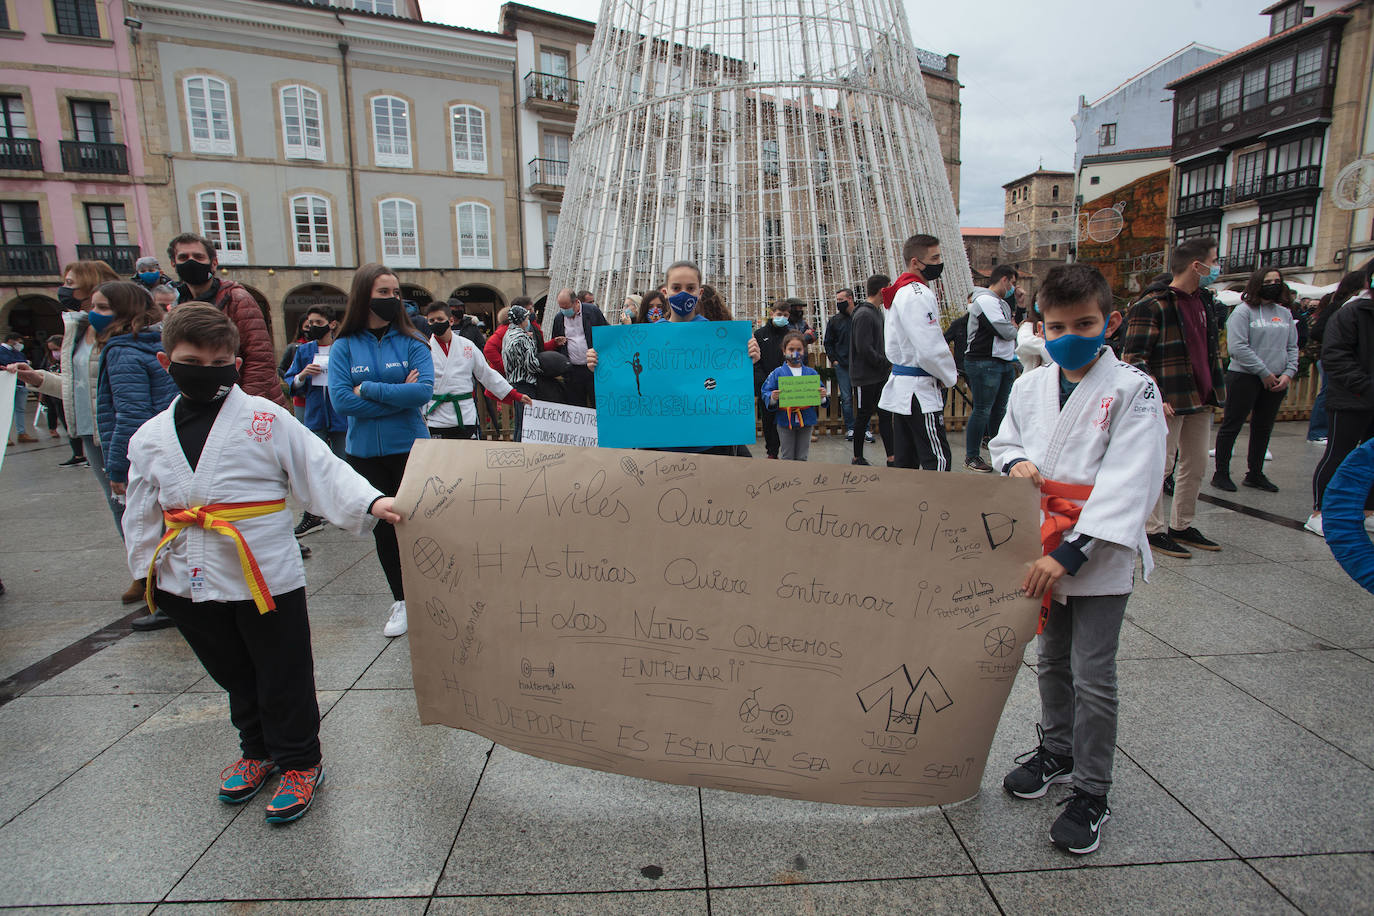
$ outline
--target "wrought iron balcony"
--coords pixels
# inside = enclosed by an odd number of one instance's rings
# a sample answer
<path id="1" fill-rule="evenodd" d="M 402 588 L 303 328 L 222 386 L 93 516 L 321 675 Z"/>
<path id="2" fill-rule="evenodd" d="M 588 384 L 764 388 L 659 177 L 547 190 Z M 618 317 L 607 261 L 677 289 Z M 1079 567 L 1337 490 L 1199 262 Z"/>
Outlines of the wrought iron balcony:
<path id="1" fill-rule="evenodd" d="M 59 143 L 63 170 L 70 172 L 113 174 L 128 174 L 127 147 L 123 144 L 64 140 Z"/>
<path id="2" fill-rule="evenodd" d="M 532 71 L 527 73 L 524 82 L 526 100 L 564 104 L 574 106 L 578 104 L 582 82 L 562 75 Z"/>
<path id="3" fill-rule="evenodd" d="M 1217 209 L 1221 207 L 1225 196 L 1223 188 L 1216 188 L 1180 197 L 1178 203 L 1177 215 L 1183 215 L 1209 209 Z"/>
<path id="4" fill-rule="evenodd" d="M 43 169 L 40 144 L 37 139 L 21 138 L 0 138 L 0 169 L 41 171 Z"/>
<path id="5" fill-rule="evenodd" d="M 531 186 L 541 185 L 563 189 L 566 185 L 569 165 L 568 161 L 537 158 L 529 161 L 529 182 Z"/>
<path id="6" fill-rule="evenodd" d="M 1311 165 L 1266 176 L 1263 181 L 1263 193 L 1267 195 L 1276 194 L 1305 189 L 1319 189 L 1320 171 L 1320 165 Z"/>
<path id="7" fill-rule="evenodd" d="M 1259 251 L 1258 262 L 1268 267 L 1280 268 L 1309 266 L 1309 257 L 1310 245 L 1303 245 L 1299 246 L 1291 246 Z"/>
<path id="8" fill-rule="evenodd" d="M 1239 182 L 1227 189 L 1226 198 L 1226 203 L 1237 203 L 1257 198 L 1263 193 L 1263 187 L 1264 179 L 1262 175 Z"/>
<path id="9" fill-rule="evenodd" d="M 41 276 L 57 276 L 59 272 L 59 264 L 56 245 L 0 245 L 0 274 L 6 275 Z"/>
<path id="10" fill-rule="evenodd" d="M 117 273 L 124 275 L 132 275 L 136 261 L 141 255 L 139 247 L 135 245 L 77 245 L 78 258 L 82 260 L 103 260 Z"/>
<path id="11" fill-rule="evenodd" d="M 1254 251 L 1247 251 L 1223 259 L 1223 272 L 1229 274 L 1251 273 L 1259 267 Z"/>

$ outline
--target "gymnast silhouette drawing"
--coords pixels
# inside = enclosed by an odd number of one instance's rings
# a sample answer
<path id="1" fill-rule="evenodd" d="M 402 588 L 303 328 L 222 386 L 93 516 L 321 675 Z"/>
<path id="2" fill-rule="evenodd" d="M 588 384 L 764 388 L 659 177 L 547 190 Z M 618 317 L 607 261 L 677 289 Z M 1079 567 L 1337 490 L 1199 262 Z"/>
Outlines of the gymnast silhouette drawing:
<path id="1" fill-rule="evenodd" d="M 639 352 L 635 352 L 632 361 L 626 361 L 632 368 L 635 374 L 637 394 L 642 397 L 642 391 L 640 387 L 640 377 L 643 370 L 643 366 L 641 361 Z"/>

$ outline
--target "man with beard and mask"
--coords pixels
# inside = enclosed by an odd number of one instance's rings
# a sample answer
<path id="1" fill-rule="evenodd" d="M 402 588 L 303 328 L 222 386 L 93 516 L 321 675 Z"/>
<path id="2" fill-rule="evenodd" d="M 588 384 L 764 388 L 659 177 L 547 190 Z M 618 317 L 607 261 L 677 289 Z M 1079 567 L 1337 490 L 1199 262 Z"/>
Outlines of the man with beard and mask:
<path id="1" fill-rule="evenodd" d="M 171 406 L 147 420 L 129 441 L 130 474 L 124 523 L 128 561 L 136 575 L 146 576 L 149 605 L 169 615 L 209 674 L 228 693 L 232 721 L 240 736 L 240 757 L 222 772 L 216 791 L 221 803 L 246 804 L 278 770 L 282 778 L 265 810 L 267 823 L 288 823 L 306 814 L 324 777 L 304 572 L 285 505 L 288 492 L 340 527 L 360 535 L 378 522 L 398 523 L 392 501 L 295 420 L 288 408 L 245 393 L 236 383 L 240 361 L 236 327 L 221 310 L 202 305 L 186 305 L 170 314 L 161 329 L 163 349 L 156 357 L 181 392 Z"/>
<path id="2" fill-rule="evenodd" d="M 453 332 L 473 343 L 480 351 L 484 348 L 487 338 L 483 328 L 482 322 L 475 317 L 467 314 L 465 305 L 461 299 L 451 298 L 447 302 L 448 310 L 451 316 L 451 325 Z M 432 310 L 433 304 L 426 311 Z"/>
<path id="3" fill-rule="evenodd" d="M 852 385 L 849 370 L 851 318 L 855 302 L 852 291 L 846 288 L 838 291 L 835 296 L 836 312 L 827 322 L 823 338 L 825 351 L 834 370 L 837 389 L 846 430 L 846 440 L 853 441 L 855 419 L 852 396 Z"/>
<path id="4" fill-rule="evenodd" d="M 180 280 L 178 287 L 180 303 L 199 301 L 211 304 L 222 310 L 238 328 L 240 341 L 239 357 L 243 360 L 240 385 L 247 394 L 265 398 L 283 406 L 287 405 L 277 372 L 272 344 L 261 308 L 244 287 L 232 280 L 222 280 L 216 275 L 219 267 L 213 241 L 193 233 L 184 233 L 172 239 L 167 249 L 168 255 Z"/>
<path id="5" fill-rule="evenodd" d="M 347 420 L 334 409 L 328 394 L 328 378 L 329 356 L 338 324 L 332 309 L 327 306 L 312 306 L 307 312 L 302 325 L 303 341 L 296 346 L 291 363 L 284 374 L 286 383 L 294 396 L 304 399 L 302 421 L 308 429 L 328 444 L 335 456 L 345 458 L 345 440 L 348 427 Z M 293 532 L 298 538 L 325 527 L 324 518 L 304 510 L 300 521 Z"/>
<path id="6" fill-rule="evenodd" d="M 802 334 L 804 342 L 808 347 L 817 341 L 816 334 L 809 324 L 805 316 L 806 305 L 803 300 L 796 298 L 787 298 L 786 302 L 789 309 L 789 327 Z"/>

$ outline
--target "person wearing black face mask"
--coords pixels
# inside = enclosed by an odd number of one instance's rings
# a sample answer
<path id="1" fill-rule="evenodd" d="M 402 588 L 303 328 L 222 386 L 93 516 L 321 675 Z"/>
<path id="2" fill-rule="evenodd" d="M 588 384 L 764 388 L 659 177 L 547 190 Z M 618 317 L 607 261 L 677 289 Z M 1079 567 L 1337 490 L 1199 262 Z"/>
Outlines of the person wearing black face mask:
<path id="1" fill-rule="evenodd" d="M 329 445 L 336 456 L 345 457 L 345 438 L 348 426 L 346 418 L 335 410 L 328 396 L 328 380 L 329 358 L 337 325 L 332 308 L 316 305 L 307 311 L 302 327 L 303 341 L 296 346 L 292 360 L 283 375 L 293 397 L 304 401 L 300 417 L 305 426 Z M 299 537 L 325 528 L 324 518 L 304 511 L 293 533 Z"/>
<path id="2" fill-rule="evenodd" d="M 429 344 L 435 375 L 433 399 L 425 411 L 425 418 L 431 437 L 450 439 L 481 439 L 476 405 L 477 381 L 485 385 L 489 395 L 503 403 L 531 404 L 531 398 L 517 393 L 505 378 L 489 366 L 480 348 L 471 341 L 455 333 L 456 321 L 447 303 L 433 302 L 425 309 L 430 331 Z"/>
<path id="3" fill-rule="evenodd" d="M 1270 492 L 1279 490 L 1264 474 L 1263 465 L 1277 413 L 1291 382 L 1298 372 L 1299 352 L 1297 323 L 1289 307 L 1294 298 L 1278 269 L 1265 267 L 1253 273 L 1238 305 L 1227 321 L 1227 344 L 1230 360 L 1226 375 L 1227 395 L 1223 419 L 1216 438 L 1214 475 L 1210 485 L 1231 493 L 1237 489 L 1230 476 L 1230 462 L 1235 441 L 1247 418 L 1251 421 L 1248 451 L 1248 470 L 1242 482 L 1246 486 Z"/>
<path id="4" fill-rule="evenodd" d="M 219 265 L 213 241 L 192 233 L 183 233 L 170 242 L 167 251 L 169 260 L 181 282 L 176 285 L 180 303 L 196 301 L 209 303 L 221 309 L 237 326 L 241 342 L 239 356 L 243 361 L 240 385 L 248 394 L 266 398 L 282 406 L 287 405 L 270 336 L 265 322 L 263 310 L 247 289 L 234 281 L 217 276 Z"/>
<path id="5" fill-rule="evenodd" d="M 380 264 L 367 264 L 357 270 L 349 293 L 347 309 L 331 349 L 327 391 L 334 409 L 349 420 L 345 448 L 348 462 L 382 493 L 394 497 L 404 473 L 407 458 L 416 439 L 430 438 L 422 413 L 433 397 L 435 376 L 430 347 L 407 317 L 400 296 L 400 283 L 396 274 Z M 395 529 L 387 522 L 379 522 L 374 531 L 378 557 L 394 599 L 383 633 L 390 638 L 407 631 L 406 605 Z"/>

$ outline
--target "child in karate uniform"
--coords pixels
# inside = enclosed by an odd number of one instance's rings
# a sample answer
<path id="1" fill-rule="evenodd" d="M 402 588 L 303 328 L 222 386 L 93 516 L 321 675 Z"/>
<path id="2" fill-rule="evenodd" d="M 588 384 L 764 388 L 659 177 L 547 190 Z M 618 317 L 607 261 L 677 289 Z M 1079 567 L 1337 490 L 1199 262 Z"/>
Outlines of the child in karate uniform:
<path id="1" fill-rule="evenodd" d="M 507 380 L 489 366 L 480 348 L 470 340 L 453 332 L 453 313 L 448 303 L 435 301 L 425 309 L 430 332 L 429 343 L 435 373 L 433 399 L 425 411 L 425 421 L 432 438 L 457 439 L 478 439 L 480 430 L 474 398 L 474 377 L 480 381 L 493 398 L 501 403 L 531 405 L 531 398 L 515 391 Z"/>
<path id="2" fill-rule="evenodd" d="M 1029 596 L 1045 599 L 1039 642 L 1038 681 L 1042 707 L 1039 743 L 1004 780 L 1004 789 L 1017 798 L 1043 797 L 1050 784 L 1072 782 L 1073 789 L 1051 831 L 1052 842 L 1071 853 L 1086 854 L 1098 848 L 1101 826 L 1110 818 L 1108 803 L 1117 724 L 1116 652 L 1139 553 L 1146 578 L 1153 566 L 1145 529 L 1163 474 L 1167 432 L 1158 387 L 1149 375 L 1115 357 L 1104 340 L 1122 324 L 1105 278 L 1091 265 L 1075 264 L 1053 267 L 1038 293 L 1047 351 L 1054 362 L 1026 373 L 1014 383 L 1004 423 L 990 445 L 993 465 L 1009 477 L 1030 479 L 1041 489 L 1042 538 L 1047 553 L 1033 564 L 1023 586 Z"/>
<path id="3" fill-rule="evenodd" d="M 286 823 L 305 815 L 323 778 L 304 571 L 284 501 L 289 490 L 309 511 L 359 535 L 378 519 L 399 523 L 391 502 L 292 416 L 291 410 L 238 388 L 238 329 L 217 307 L 184 303 L 163 322 L 160 361 L 181 392 L 169 407 L 148 420 L 129 441 L 130 474 L 123 524 L 130 566 L 136 578 L 147 576 L 148 604 L 170 615 L 210 675 L 229 693 L 231 721 L 239 731 L 242 757 L 221 774 L 220 801 L 235 805 L 254 797 L 275 770 L 283 772 L 280 785 L 267 807 L 267 822 Z"/>
<path id="4" fill-rule="evenodd" d="M 780 380 L 783 375 L 820 377 L 816 369 L 803 365 L 805 357 L 805 342 L 803 334 L 797 331 L 787 331 L 782 342 L 783 364 L 771 372 L 761 387 L 761 396 L 775 418 L 779 436 L 779 454 L 782 460 L 807 461 L 812 431 L 818 423 L 818 410 L 814 407 L 778 409 Z M 824 387 L 817 384 L 825 404 Z"/>

